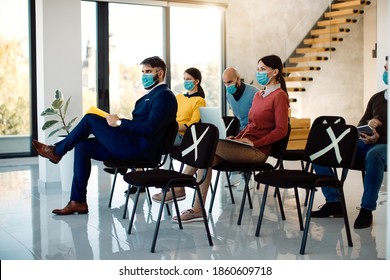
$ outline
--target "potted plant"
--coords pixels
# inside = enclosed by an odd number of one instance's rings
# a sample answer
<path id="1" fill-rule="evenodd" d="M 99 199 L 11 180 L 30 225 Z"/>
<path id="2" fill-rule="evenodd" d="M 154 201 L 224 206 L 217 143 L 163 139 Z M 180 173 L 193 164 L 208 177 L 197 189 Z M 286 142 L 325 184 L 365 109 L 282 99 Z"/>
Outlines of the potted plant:
<path id="1" fill-rule="evenodd" d="M 64 130 L 68 135 L 70 131 L 72 126 L 72 125 L 78 117 L 73 118 L 70 122 L 66 123 L 66 115 L 67 111 L 71 98 L 70 96 L 64 104 L 64 100 L 63 95 L 61 91 L 57 89 L 55 92 L 55 97 L 50 107 L 44 110 L 41 114 L 41 116 L 58 116 L 59 119 L 54 119 L 46 121 L 42 127 L 42 131 L 48 129 L 52 127 L 58 123 L 62 126 L 55 129 L 47 136 L 50 137 L 59 131 Z"/>
<path id="2" fill-rule="evenodd" d="M 68 123 L 66 120 L 67 111 L 71 98 L 70 96 L 64 103 L 64 98 L 62 92 L 58 88 L 55 92 L 54 99 L 50 107 L 44 110 L 41 114 L 41 116 L 45 116 L 56 117 L 55 119 L 51 118 L 50 120 L 45 121 L 44 125 L 42 126 L 42 130 L 53 129 L 48 136 L 48 138 L 60 131 L 65 131 L 67 135 L 59 135 L 57 140 L 61 140 L 69 134 L 73 124 L 76 121 L 77 117 L 73 118 Z M 73 150 L 62 157 L 60 164 L 61 181 L 62 189 L 65 191 L 70 191 L 72 182 L 73 174 L 73 168 L 74 154 Z M 60 125 L 58 128 L 58 124 Z"/>

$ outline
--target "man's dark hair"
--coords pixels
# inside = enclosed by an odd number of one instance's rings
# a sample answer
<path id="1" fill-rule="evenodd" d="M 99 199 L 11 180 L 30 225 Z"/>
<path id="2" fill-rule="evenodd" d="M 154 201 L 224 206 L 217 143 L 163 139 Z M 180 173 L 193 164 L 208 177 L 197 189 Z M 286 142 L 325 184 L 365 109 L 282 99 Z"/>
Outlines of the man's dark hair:
<path id="1" fill-rule="evenodd" d="M 148 65 L 154 68 L 161 68 L 163 71 L 165 77 L 166 69 L 166 64 L 164 60 L 158 56 L 153 56 L 151 57 L 146 58 L 139 64 L 144 65 Z"/>

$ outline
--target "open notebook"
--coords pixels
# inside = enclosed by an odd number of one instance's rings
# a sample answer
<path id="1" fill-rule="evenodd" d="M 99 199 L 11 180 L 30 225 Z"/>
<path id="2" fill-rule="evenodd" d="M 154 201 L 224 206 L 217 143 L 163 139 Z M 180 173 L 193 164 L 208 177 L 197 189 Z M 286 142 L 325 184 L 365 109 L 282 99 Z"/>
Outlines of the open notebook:
<path id="1" fill-rule="evenodd" d="M 89 113 L 98 115 L 102 117 L 106 117 L 108 114 L 108 113 L 94 106 L 92 106 L 84 113 L 87 114 Z"/>
<path id="2" fill-rule="evenodd" d="M 218 128 L 219 134 L 219 139 L 225 141 L 233 142 L 244 145 L 253 146 L 250 144 L 231 139 L 226 139 L 226 131 L 227 129 L 221 115 L 221 109 L 218 107 L 199 107 L 200 111 L 201 121 L 204 123 L 209 123 L 214 125 Z"/>

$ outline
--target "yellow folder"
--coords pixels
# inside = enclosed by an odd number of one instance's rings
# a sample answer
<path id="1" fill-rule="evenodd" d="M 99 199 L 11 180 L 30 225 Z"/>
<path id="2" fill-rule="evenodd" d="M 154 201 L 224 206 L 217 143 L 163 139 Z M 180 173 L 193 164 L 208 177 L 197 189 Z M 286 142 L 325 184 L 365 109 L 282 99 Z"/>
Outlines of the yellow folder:
<path id="1" fill-rule="evenodd" d="M 86 112 L 86 114 L 90 113 L 91 114 L 95 114 L 105 118 L 108 114 L 109 115 L 108 113 L 94 106 L 91 106 Z"/>

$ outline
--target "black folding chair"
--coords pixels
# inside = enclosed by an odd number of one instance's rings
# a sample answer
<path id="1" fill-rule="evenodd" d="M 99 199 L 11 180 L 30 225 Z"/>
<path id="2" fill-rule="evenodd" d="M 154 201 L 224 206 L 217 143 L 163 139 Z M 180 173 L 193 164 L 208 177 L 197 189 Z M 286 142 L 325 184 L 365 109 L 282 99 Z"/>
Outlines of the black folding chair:
<path id="1" fill-rule="evenodd" d="M 137 206 L 141 187 L 152 187 L 161 188 L 163 193 L 151 248 L 151 252 L 154 252 L 160 225 L 161 218 L 167 192 L 171 190 L 180 229 L 182 229 L 182 223 L 180 218 L 180 214 L 174 190 L 175 187 L 188 187 L 193 188 L 198 196 L 199 201 L 202 211 L 203 219 L 210 247 L 213 245 L 208 225 L 206 212 L 204 206 L 200 189 L 200 185 L 205 181 L 209 167 L 211 167 L 214 157 L 218 140 L 218 131 L 215 125 L 203 123 L 195 123 L 188 128 L 185 133 L 181 144 L 179 148 L 180 152 L 178 152 L 174 158 L 183 163 L 198 169 L 204 169 L 204 175 L 200 178 L 182 173 L 174 170 L 157 169 L 142 171 L 136 171 L 128 173 L 124 176 L 124 180 L 128 183 L 138 188 L 134 202 L 133 208 L 127 233 L 131 233 L 132 228 Z"/>
<path id="2" fill-rule="evenodd" d="M 251 201 L 249 187 L 249 183 L 250 175 L 254 172 L 260 172 L 274 170 L 280 167 L 281 160 L 283 155 L 286 149 L 291 129 L 290 124 L 288 124 L 288 130 L 286 136 L 280 140 L 274 143 L 272 147 L 271 156 L 276 159 L 275 165 L 268 162 L 262 163 L 255 163 L 251 162 L 245 163 L 238 163 L 224 162 L 212 168 L 215 170 L 229 172 L 235 171 L 239 171 L 245 174 L 245 185 L 241 203 L 239 217 L 237 223 L 240 226 L 242 218 L 247 195 L 250 209 L 254 209 Z M 283 207 L 281 200 L 280 194 L 277 190 L 277 196 L 281 213 L 282 219 L 286 219 L 285 218 Z M 215 182 L 215 188 L 214 192 L 212 196 L 210 205 L 209 212 L 211 212 L 213 206 L 217 184 Z M 217 183 L 218 177 L 218 173 L 217 176 L 216 181 Z"/>
<path id="3" fill-rule="evenodd" d="M 120 169 L 123 168 L 133 171 L 137 169 L 152 169 L 159 168 L 163 166 L 172 150 L 175 139 L 178 129 L 178 122 L 174 122 L 168 127 L 163 140 L 161 154 L 159 158 L 155 161 L 146 160 L 142 161 L 136 160 L 116 160 L 104 161 L 104 165 L 111 168 L 115 169 L 114 179 L 112 184 L 108 207 L 111 207 L 112 200 L 115 188 L 116 179 Z M 126 196 L 125 208 L 124 209 L 123 218 L 127 217 L 126 216 L 127 208 L 130 192 L 131 187 L 129 184 L 128 190 Z M 147 195 L 149 203 L 151 203 L 150 194 L 148 189 L 147 191 Z"/>
<path id="4" fill-rule="evenodd" d="M 283 159 L 280 166 L 281 169 L 284 169 L 284 162 L 287 161 L 300 161 L 302 170 L 304 170 L 304 164 L 302 160 L 304 149 L 296 149 L 294 150 L 286 150 L 286 151 L 283 156 Z M 312 124 L 311 127 L 313 127 L 319 124 L 328 124 L 335 123 L 344 124 L 346 123 L 345 119 L 341 116 L 337 116 L 323 115 L 325 116 L 320 116 L 315 119 Z M 304 206 L 307 206 L 308 199 L 309 197 L 309 193 L 307 192 L 305 197 Z"/>
<path id="5" fill-rule="evenodd" d="M 255 235 L 259 237 L 267 196 L 269 186 L 280 188 L 294 188 L 296 193 L 297 188 L 302 188 L 310 192 L 305 224 L 300 250 L 300 254 L 304 254 L 309 227 L 315 192 L 318 187 L 325 186 L 338 188 L 340 193 L 345 227 L 349 246 L 353 247 L 343 188 L 349 169 L 353 162 L 356 150 L 358 138 L 358 132 L 355 126 L 343 124 L 320 124 L 312 127 L 310 131 L 309 135 L 302 159 L 305 163 L 305 170 L 294 170 L 280 169 L 267 172 L 261 172 L 254 177 L 256 181 L 265 185 L 263 197 Z M 315 174 L 311 166 L 315 164 L 326 167 L 333 171 L 333 175 L 329 175 Z M 297 209 L 300 214 L 299 196 L 296 194 Z M 340 174 L 337 172 L 341 170 Z"/>

